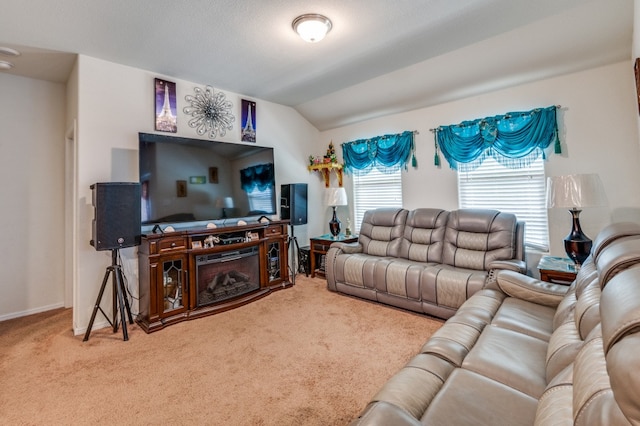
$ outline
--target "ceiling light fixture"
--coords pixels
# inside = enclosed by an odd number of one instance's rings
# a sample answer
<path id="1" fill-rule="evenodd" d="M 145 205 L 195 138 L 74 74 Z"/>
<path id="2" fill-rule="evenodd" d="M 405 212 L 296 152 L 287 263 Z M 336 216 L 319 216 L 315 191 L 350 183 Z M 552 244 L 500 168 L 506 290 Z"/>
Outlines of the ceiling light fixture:
<path id="1" fill-rule="evenodd" d="M 292 23 L 293 29 L 298 33 L 303 40 L 312 43 L 322 40 L 331 29 L 332 25 L 331 21 L 325 16 L 318 14 L 306 14 L 296 17 Z"/>
<path id="2" fill-rule="evenodd" d="M 0 60 L 0 70 L 8 70 L 12 68 L 13 68 L 14 65 L 10 62 Z"/>
<path id="3" fill-rule="evenodd" d="M 16 56 L 20 56 L 21 54 L 20 52 L 12 48 L 1 46 L 0 47 L 0 54 L 7 56 L 11 56 L 15 57 Z"/>

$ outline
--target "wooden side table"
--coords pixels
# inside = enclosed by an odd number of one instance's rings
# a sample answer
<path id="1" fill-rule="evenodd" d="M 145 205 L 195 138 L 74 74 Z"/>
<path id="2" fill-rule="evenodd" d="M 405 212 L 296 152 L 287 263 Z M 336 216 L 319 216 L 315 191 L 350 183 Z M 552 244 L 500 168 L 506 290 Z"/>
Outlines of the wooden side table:
<path id="1" fill-rule="evenodd" d="M 324 235 L 316 237 L 310 239 L 310 261 L 311 277 L 314 278 L 316 274 L 325 277 L 324 260 L 325 256 L 333 242 L 341 242 L 350 243 L 359 241 L 357 235 L 346 236 L 342 233 L 335 237 L 331 234 L 324 234 Z"/>
<path id="2" fill-rule="evenodd" d="M 577 270 L 573 261 L 569 258 L 549 256 L 543 256 L 540 260 L 538 267 L 541 279 L 543 281 L 560 284 L 569 285 L 574 281 L 577 274 Z"/>

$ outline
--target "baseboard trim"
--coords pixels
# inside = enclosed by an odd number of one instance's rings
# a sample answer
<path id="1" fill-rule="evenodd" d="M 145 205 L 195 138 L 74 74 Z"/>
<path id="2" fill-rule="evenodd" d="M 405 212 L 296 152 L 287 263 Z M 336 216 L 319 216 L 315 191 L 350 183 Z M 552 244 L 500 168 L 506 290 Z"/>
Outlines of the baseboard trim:
<path id="1" fill-rule="evenodd" d="M 108 327 L 112 327 L 112 325 L 106 320 L 101 320 L 103 321 L 98 321 L 94 322 L 92 329 L 92 331 L 94 331 L 99 329 Z M 82 327 L 74 327 L 73 331 L 75 336 L 82 335 L 84 335 L 86 332 L 88 324 L 86 326 Z"/>
<path id="2" fill-rule="evenodd" d="M 54 304 L 40 307 L 26 310 L 8 314 L 0 315 L 0 322 L 3 321 L 35 314 L 55 309 L 64 308 L 64 302 Z"/>

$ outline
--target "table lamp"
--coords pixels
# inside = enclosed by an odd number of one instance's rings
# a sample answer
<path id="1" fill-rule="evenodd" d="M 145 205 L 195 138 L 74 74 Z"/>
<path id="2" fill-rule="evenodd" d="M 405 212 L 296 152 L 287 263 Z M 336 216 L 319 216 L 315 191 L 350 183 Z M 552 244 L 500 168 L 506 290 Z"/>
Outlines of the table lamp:
<path id="1" fill-rule="evenodd" d="M 218 198 L 216 201 L 216 207 L 222 209 L 222 214 L 221 218 L 227 218 L 226 211 L 226 209 L 234 207 L 234 203 L 232 197 L 221 197 L 223 198 Z"/>
<path id="2" fill-rule="evenodd" d="M 347 206 L 347 196 L 346 191 L 342 186 L 337 188 L 331 188 L 327 189 L 326 198 L 326 205 L 333 207 L 333 216 L 329 224 L 331 234 L 335 237 L 340 234 L 340 222 L 337 217 L 336 210 L 337 206 Z"/>
<path id="3" fill-rule="evenodd" d="M 606 197 L 601 180 L 597 174 L 575 174 L 571 175 L 552 177 L 547 178 L 546 198 L 547 208 L 568 208 L 572 216 L 572 230 L 564 240 L 564 245 L 566 253 L 579 267 L 589 255 L 593 243 L 582 231 L 579 219 L 580 213 L 584 207 L 590 207 L 603 206 L 607 204 Z"/>

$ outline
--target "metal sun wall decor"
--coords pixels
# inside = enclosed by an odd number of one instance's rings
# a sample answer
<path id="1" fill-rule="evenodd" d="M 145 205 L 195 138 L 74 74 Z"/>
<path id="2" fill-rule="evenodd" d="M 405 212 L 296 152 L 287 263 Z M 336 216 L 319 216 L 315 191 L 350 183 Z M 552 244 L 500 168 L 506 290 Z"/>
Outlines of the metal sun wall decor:
<path id="1" fill-rule="evenodd" d="M 232 130 L 235 118 L 231 110 L 233 106 L 232 102 L 226 99 L 225 93 L 219 92 L 214 93 L 212 86 L 206 86 L 204 90 L 198 87 L 194 88 L 195 95 L 188 95 L 184 98 L 190 105 L 183 108 L 183 112 L 192 117 L 188 122 L 189 126 L 196 129 L 197 134 L 201 136 L 206 134 L 209 138 L 214 139 L 217 135 L 221 136 L 225 136 L 227 130 Z"/>

